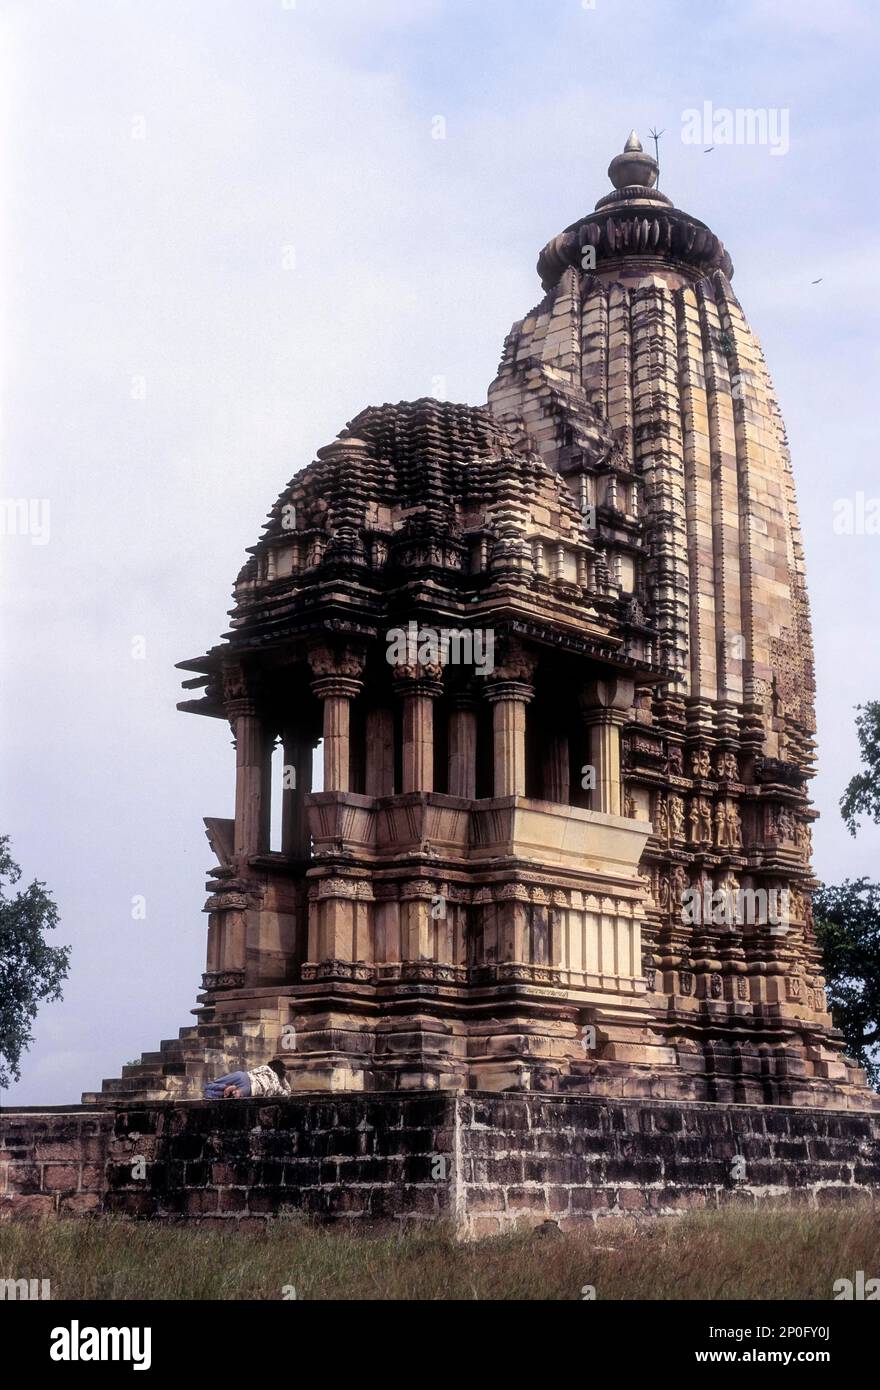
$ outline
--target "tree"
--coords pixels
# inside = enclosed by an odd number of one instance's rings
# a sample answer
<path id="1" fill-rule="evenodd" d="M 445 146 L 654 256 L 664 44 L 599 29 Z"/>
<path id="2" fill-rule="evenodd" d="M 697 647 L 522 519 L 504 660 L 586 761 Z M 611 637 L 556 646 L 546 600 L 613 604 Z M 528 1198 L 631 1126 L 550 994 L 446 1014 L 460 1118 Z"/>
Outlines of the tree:
<path id="1" fill-rule="evenodd" d="M 9 836 L 0 836 L 0 1089 L 8 1087 L 12 1079 L 20 1080 L 20 1057 L 33 1042 L 31 1027 L 41 1002 L 60 1000 L 62 982 L 67 978 L 71 948 L 49 946 L 43 935 L 58 926 L 58 910 L 44 884 L 35 880 L 29 887 L 10 896 L 7 890 L 21 878 L 21 871 L 9 853 Z"/>
<path id="2" fill-rule="evenodd" d="M 880 884 L 862 878 L 834 886 L 823 885 L 814 898 L 817 938 L 824 955 L 828 996 L 837 1023 L 846 1040 L 847 1052 L 861 1064 L 873 1086 L 880 1088 Z M 856 835 L 862 815 L 880 824 L 880 700 L 857 707 L 856 727 L 863 767 L 849 782 L 840 803 L 841 814 L 852 836 Z"/>
<path id="3" fill-rule="evenodd" d="M 824 957 L 828 998 L 834 1012 L 835 1022 L 844 1035 L 848 1054 L 858 1061 L 875 1087 L 880 1083 L 880 1061 L 876 1049 L 880 1036 L 880 885 L 862 878 L 831 887 L 824 886 L 815 896 L 816 932 Z"/>
<path id="4" fill-rule="evenodd" d="M 864 815 L 880 824 L 880 700 L 858 707 L 856 726 L 862 762 L 866 764 L 866 770 L 855 775 L 850 781 L 840 803 L 841 812 L 845 823 L 851 834 L 855 837 L 859 824 L 858 816 Z"/>

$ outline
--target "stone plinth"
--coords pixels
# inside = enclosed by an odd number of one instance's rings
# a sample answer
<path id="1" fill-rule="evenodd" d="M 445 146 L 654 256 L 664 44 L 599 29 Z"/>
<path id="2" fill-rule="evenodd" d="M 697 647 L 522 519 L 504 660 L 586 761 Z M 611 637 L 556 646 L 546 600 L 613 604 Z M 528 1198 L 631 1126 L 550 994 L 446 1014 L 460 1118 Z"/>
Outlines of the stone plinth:
<path id="1" fill-rule="evenodd" d="M 813 1207 L 880 1194 L 880 1115 L 785 1107 L 666 1103 L 507 1093 L 450 1094 L 443 1092 L 335 1097 L 308 1095 L 272 1102 L 184 1102 L 121 1106 L 105 1111 L 8 1111 L 0 1116 L 0 1217 L 106 1214 L 135 1218 L 250 1223 L 291 1211 L 330 1222 L 450 1222 L 462 1237 L 476 1237 L 553 1220 L 563 1231 L 612 1216 L 653 1216 L 739 1203 L 792 1202 Z"/>

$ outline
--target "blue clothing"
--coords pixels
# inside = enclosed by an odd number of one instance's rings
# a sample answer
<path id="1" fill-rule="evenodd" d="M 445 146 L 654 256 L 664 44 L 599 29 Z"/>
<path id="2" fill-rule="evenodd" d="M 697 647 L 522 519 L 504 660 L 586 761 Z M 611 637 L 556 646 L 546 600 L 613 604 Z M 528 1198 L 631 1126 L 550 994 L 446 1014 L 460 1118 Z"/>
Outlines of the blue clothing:
<path id="1" fill-rule="evenodd" d="M 204 1088 L 204 1098 L 209 1100 L 222 1099 L 227 1086 L 234 1086 L 240 1088 L 242 1098 L 247 1098 L 251 1096 L 251 1086 L 248 1072 L 238 1071 L 220 1078 L 206 1084 Z"/>

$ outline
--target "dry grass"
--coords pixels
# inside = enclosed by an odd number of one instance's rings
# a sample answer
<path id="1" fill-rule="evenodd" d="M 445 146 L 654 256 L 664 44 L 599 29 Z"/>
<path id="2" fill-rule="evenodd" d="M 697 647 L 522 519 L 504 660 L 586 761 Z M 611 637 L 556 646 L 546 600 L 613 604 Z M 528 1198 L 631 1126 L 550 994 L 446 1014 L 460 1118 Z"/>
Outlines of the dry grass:
<path id="1" fill-rule="evenodd" d="M 734 1209 L 642 1224 L 615 1219 L 579 1235 L 510 1235 L 462 1245 L 441 1228 L 415 1229 L 403 1235 L 352 1232 L 311 1226 L 295 1219 L 277 1221 L 264 1232 L 100 1220 L 10 1222 L 0 1226 L 0 1278 L 50 1278 L 53 1299 L 282 1299 L 284 1286 L 294 1286 L 298 1300 L 580 1300 L 584 1285 L 592 1285 L 601 1300 L 770 1299 L 831 1299 L 833 1282 L 862 1268 L 868 1277 L 880 1275 L 880 1209 L 858 1204 L 820 1212 Z"/>

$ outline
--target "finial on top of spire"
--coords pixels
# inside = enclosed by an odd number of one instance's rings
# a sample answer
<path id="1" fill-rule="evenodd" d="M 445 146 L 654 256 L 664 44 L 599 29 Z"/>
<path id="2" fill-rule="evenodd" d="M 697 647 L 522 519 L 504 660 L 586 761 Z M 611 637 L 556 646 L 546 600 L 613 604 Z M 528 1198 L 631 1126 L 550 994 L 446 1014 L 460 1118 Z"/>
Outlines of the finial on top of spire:
<path id="1" fill-rule="evenodd" d="M 616 156 L 611 162 L 608 173 L 613 185 L 618 190 L 634 186 L 652 189 L 657 180 L 659 170 L 657 160 L 644 152 L 637 133 L 633 130 L 626 142 L 623 153 Z"/>

